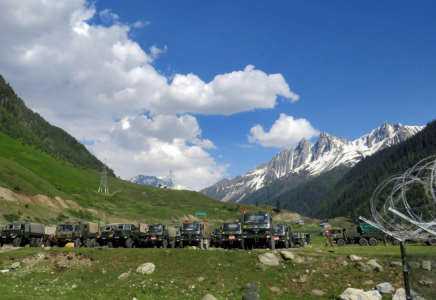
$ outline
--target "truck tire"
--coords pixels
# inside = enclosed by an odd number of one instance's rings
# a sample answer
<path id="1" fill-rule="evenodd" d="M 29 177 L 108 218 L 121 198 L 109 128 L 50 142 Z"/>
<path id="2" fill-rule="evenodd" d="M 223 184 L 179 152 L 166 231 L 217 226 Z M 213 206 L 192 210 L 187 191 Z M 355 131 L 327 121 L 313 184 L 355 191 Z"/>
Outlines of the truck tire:
<path id="1" fill-rule="evenodd" d="M 245 249 L 244 240 L 242 239 L 240 243 L 240 249 L 244 250 Z"/>
<path id="2" fill-rule="evenodd" d="M 166 239 L 165 238 L 162 242 L 162 248 L 167 248 L 168 247 L 168 243 Z"/>
<path id="3" fill-rule="evenodd" d="M 29 242 L 29 246 L 31 247 L 35 247 L 36 238 L 35 240 L 35 238 L 31 238 Z"/>
<path id="4" fill-rule="evenodd" d="M 362 246 L 367 246 L 368 244 L 368 240 L 364 238 L 361 238 L 359 241 L 359 245 Z"/>
<path id="5" fill-rule="evenodd" d="M 338 239 L 337 241 L 337 245 L 340 247 L 342 247 L 346 245 L 346 243 L 344 239 Z"/>
<path id="6" fill-rule="evenodd" d="M 41 247 L 42 243 L 42 242 L 41 238 L 36 238 L 35 241 L 35 247 Z"/>
<path id="7" fill-rule="evenodd" d="M 51 244 L 50 240 L 46 240 L 44 243 L 45 248 L 46 247 L 50 247 L 51 245 Z"/>
<path id="8" fill-rule="evenodd" d="M 396 246 L 400 245 L 400 241 L 395 239 L 392 243 L 395 247 Z"/>
<path id="9" fill-rule="evenodd" d="M 81 242 L 80 239 L 76 239 L 74 242 L 74 247 L 80 247 L 81 246 Z"/>
<path id="10" fill-rule="evenodd" d="M 13 245 L 13 247 L 19 247 L 21 243 L 21 239 L 17 237 L 17 238 L 14 239 L 12 243 Z"/>
<path id="11" fill-rule="evenodd" d="M 436 238 L 432 238 L 428 240 L 427 243 L 428 245 L 432 246 L 436 246 Z"/>
<path id="12" fill-rule="evenodd" d="M 378 240 L 374 238 L 370 238 L 369 241 L 369 245 L 372 246 L 377 246 L 378 244 Z"/>
<path id="13" fill-rule="evenodd" d="M 113 243 L 109 241 L 107 245 L 109 249 L 110 248 L 114 248 Z"/>
<path id="14" fill-rule="evenodd" d="M 132 248 L 133 244 L 133 242 L 131 238 L 128 238 L 125 242 L 125 248 Z"/>

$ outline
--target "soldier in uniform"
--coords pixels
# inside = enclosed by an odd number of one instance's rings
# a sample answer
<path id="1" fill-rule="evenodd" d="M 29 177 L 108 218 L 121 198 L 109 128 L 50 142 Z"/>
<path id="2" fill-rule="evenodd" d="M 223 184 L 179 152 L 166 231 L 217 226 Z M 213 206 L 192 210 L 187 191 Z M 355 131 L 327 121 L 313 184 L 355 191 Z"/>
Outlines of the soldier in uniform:
<path id="1" fill-rule="evenodd" d="M 329 243 L 331 247 L 333 247 L 333 243 L 332 239 L 331 232 L 326 232 L 325 239 L 325 247 L 328 247 Z"/>

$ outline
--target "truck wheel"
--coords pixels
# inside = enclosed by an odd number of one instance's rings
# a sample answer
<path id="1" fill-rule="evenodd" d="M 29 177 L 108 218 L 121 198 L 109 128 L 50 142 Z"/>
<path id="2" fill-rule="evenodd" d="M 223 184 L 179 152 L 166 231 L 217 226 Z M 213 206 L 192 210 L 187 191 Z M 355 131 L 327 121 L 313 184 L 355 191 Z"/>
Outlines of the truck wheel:
<path id="1" fill-rule="evenodd" d="M 364 239 L 366 238 L 361 238 L 359 241 L 359 245 L 362 246 L 367 246 L 368 244 L 368 240 Z"/>
<path id="2" fill-rule="evenodd" d="M 133 242 L 131 238 L 128 238 L 125 242 L 125 247 L 128 248 L 132 248 L 133 244 Z"/>
<path id="3" fill-rule="evenodd" d="M 240 249 L 244 250 L 245 249 L 244 240 L 242 239 L 240 243 Z"/>
<path id="4" fill-rule="evenodd" d="M 107 248 L 113 248 L 113 243 L 112 242 L 108 242 L 107 246 L 109 247 Z"/>
<path id="5" fill-rule="evenodd" d="M 74 247 L 80 247 L 81 245 L 81 241 L 78 239 L 77 238 L 74 242 Z"/>
<path id="6" fill-rule="evenodd" d="M 13 247 L 19 247 L 20 243 L 21 243 L 21 239 L 17 237 L 17 238 L 14 239 L 12 243 L 13 245 Z"/>
<path id="7" fill-rule="evenodd" d="M 392 243 L 395 247 L 396 246 L 400 245 L 400 241 L 395 239 Z"/>
<path id="8" fill-rule="evenodd" d="M 342 247 L 346 245 L 346 243 L 344 239 L 338 239 L 337 241 L 337 245 L 340 247 Z"/>
<path id="9" fill-rule="evenodd" d="M 374 238 L 370 238 L 369 241 L 369 245 L 372 246 L 377 246 L 378 244 L 378 240 Z"/>
<path id="10" fill-rule="evenodd" d="M 51 244 L 50 240 L 46 240 L 44 243 L 45 248 L 46 247 L 50 247 L 51 245 Z"/>
<path id="11" fill-rule="evenodd" d="M 36 239 L 35 238 L 31 238 L 29 244 L 30 247 L 35 247 L 35 243 Z"/>
<path id="12" fill-rule="evenodd" d="M 166 239 L 164 241 L 163 239 L 162 246 L 163 248 L 167 248 L 168 247 L 168 243 Z"/>
<path id="13" fill-rule="evenodd" d="M 436 246 L 436 238 L 431 238 L 431 239 L 427 241 L 427 244 L 431 246 Z"/>

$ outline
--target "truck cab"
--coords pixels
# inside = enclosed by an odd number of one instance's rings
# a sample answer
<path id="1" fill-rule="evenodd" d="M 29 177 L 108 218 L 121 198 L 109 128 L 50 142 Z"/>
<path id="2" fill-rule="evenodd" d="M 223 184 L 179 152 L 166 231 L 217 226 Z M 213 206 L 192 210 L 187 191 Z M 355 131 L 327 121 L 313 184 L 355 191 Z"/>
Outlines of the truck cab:
<path id="1" fill-rule="evenodd" d="M 244 241 L 244 246 L 247 248 L 260 248 L 264 247 L 269 248 L 274 251 L 275 247 L 275 243 L 273 238 L 274 234 L 274 226 L 273 221 L 269 214 L 270 213 L 249 213 L 247 214 L 243 214 L 242 223 L 242 227 L 243 231 L 242 233 Z"/>
<path id="2" fill-rule="evenodd" d="M 241 223 L 224 223 L 222 227 L 221 241 L 222 241 L 223 248 L 237 248 L 244 249 L 244 240 L 242 236 L 242 228 Z"/>
<path id="3" fill-rule="evenodd" d="M 275 226 L 274 227 L 274 240 L 276 248 L 279 247 L 288 249 L 289 247 L 293 247 L 293 239 L 292 232 L 289 227 L 290 226 L 282 225 L 277 225 Z"/>
<path id="4" fill-rule="evenodd" d="M 124 224 L 118 224 L 113 232 L 113 237 L 109 240 L 108 245 L 109 248 L 115 247 L 119 247 L 121 246 L 127 248 L 131 248 L 135 246 L 138 238 L 139 230 L 135 224 L 128 223 Z"/>

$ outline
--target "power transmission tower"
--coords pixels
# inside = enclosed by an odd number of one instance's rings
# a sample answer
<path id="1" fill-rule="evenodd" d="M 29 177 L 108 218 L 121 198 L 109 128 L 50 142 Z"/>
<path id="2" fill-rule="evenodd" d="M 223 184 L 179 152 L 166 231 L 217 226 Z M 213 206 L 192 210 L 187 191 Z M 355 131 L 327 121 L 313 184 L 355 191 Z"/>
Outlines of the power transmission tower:
<path id="1" fill-rule="evenodd" d="M 107 166 L 106 161 L 105 159 L 105 163 L 103 167 L 102 175 L 98 192 L 105 194 L 109 194 L 109 190 L 107 180 Z"/>
<path id="2" fill-rule="evenodd" d="M 172 169 L 170 165 L 170 172 L 168 176 L 169 180 L 169 186 L 172 187 L 170 188 L 175 187 L 175 176 L 172 170 Z"/>

